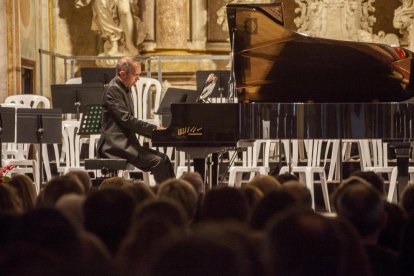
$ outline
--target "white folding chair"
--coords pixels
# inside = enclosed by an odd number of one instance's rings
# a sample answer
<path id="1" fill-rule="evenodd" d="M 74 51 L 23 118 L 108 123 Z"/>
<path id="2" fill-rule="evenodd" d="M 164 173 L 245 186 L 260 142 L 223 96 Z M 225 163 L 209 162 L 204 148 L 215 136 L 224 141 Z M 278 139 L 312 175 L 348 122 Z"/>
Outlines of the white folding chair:
<path id="1" fill-rule="evenodd" d="M 358 141 L 359 151 L 360 153 L 361 171 L 372 171 L 378 174 L 387 174 L 388 176 L 389 187 L 387 197 L 387 201 L 392 202 L 393 200 L 396 187 L 398 172 L 397 166 L 388 166 L 388 144 L 384 142 L 380 139 L 362 139 Z"/>
<path id="2" fill-rule="evenodd" d="M 62 174 L 66 174 L 70 171 L 77 170 L 85 170 L 80 164 L 80 137 L 77 133 L 80 126 L 80 122 L 75 120 L 66 120 L 62 122 L 62 148 L 64 148 L 65 154 L 64 160 L 65 164 L 61 164 L 60 156 L 58 147 L 57 143 L 53 145 L 54 147 L 57 169 L 58 173 Z"/>
<path id="3" fill-rule="evenodd" d="M 18 172 L 21 173 L 32 173 L 35 181 L 38 187 L 39 192 L 41 183 L 37 183 L 40 181 L 40 176 L 37 169 L 34 168 L 40 164 L 37 164 L 36 160 L 29 160 L 28 158 L 29 144 L 13 144 L 15 143 L 7 145 L 6 154 L 10 154 L 15 150 L 15 155 L 11 157 L 10 162 L 6 163 L 11 165 L 11 159 L 16 168 L 12 173 Z M 44 96 L 39 95 L 27 94 L 22 94 L 20 95 L 14 95 L 8 96 L 5 100 L 5 106 L 15 106 L 15 108 L 50 108 L 50 102 L 48 98 Z M 47 179 L 51 179 L 51 173 L 49 160 L 48 155 L 47 144 L 42 146 L 43 163 L 45 170 Z M 38 154 L 38 151 L 35 152 Z"/>
<path id="4" fill-rule="evenodd" d="M 326 174 L 325 169 L 331 147 L 335 140 L 328 140 L 316 139 L 314 140 L 303 140 L 306 149 L 307 157 L 306 165 L 300 165 L 298 162 L 299 157 L 295 156 L 290 157 L 293 161 L 291 166 L 286 166 L 281 168 L 280 173 L 281 174 L 290 172 L 299 174 L 299 180 L 307 186 L 311 193 L 312 199 L 312 208 L 315 209 L 314 185 L 315 181 L 315 174 L 319 175 L 326 211 L 331 212 L 329 197 Z M 298 144 L 300 140 L 291 140 L 294 148 L 299 148 Z M 299 151 L 295 149 L 294 153 L 298 154 Z"/>
<path id="5" fill-rule="evenodd" d="M 242 165 L 240 166 L 234 165 L 230 167 L 229 172 L 229 179 L 228 184 L 229 186 L 240 187 L 242 181 L 243 173 L 250 173 L 249 180 L 252 180 L 255 175 L 259 174 L 264 175 L 268 174 L 269 168 L 269 164 L 270 140 L 257 140 L 253 142 L 253 145 L 247 147 L 245 152 L 243 150 L 242 157 Z M 260 154 L 262 153 L 262 163 L 260 166 L 259 163 Z"/>
<path id="6" fill-rule="evenodd" d="M 132 95 L 134 106 L 134 116 L 139 119 L 158 125 L 160 124 L 159 116 L 155 113 L 160 105 L 161 95 L 162 89 L 161 84 L 158 80 L 151 78 L 141 77 L 132 88 Z"/>

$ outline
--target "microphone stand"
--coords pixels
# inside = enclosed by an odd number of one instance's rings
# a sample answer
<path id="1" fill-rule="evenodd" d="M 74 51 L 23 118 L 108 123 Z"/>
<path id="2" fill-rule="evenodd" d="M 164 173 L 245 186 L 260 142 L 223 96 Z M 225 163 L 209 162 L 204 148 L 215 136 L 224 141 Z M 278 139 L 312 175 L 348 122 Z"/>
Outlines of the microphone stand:
<path id="1" fill-rule="evenodd" d="M 39 114 L 38 117 L 38 124 L 37 135 L 39 146 L 38 160 L 39 172 L 39 187 L 43 186 L 42 185 L 43 179 L 43 157 L 42 153 L 43 149 L 43 136 L 44 132 L 43 123 L 43 118 L 41 114 Z"/>
<path id="2" fill-rule="evenodd" d="M 228 102 L 233 103 L 237 102 L 236 101 L 236 86 L 234 62 L 235 40 L 235 36 L 237 29 L 233 27 L 231 34 L 231 51 L 230 55 L 231 59 L 231 66 L 230 77 L 228 83 Z"/>

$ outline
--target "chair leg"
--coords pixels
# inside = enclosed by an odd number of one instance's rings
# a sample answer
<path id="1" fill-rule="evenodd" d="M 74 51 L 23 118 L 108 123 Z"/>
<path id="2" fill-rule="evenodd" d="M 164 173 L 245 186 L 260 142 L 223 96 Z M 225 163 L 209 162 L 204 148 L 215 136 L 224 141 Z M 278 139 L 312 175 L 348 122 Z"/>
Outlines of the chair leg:
<path id="1" fill-rule="evenodd" d="M 325 173 L 319 173 L 321 182 L 322 191 L 325 204 L 325 207 L 328 212 L 331 212 L 329 197 L 329 193 L 327 185 L 326 177 Z"/>
<path id="2" fill-rule="evenodd" d="M 313 177 L 312 172 L 308 171 L 305 173 L 301 173 L 299 174 L 300 178 L 301 179 L 305 178 L 305 182 L 301 181 L 302 183 L 306 183 L 305 184 L 310 191 L 312 199 L 312 209 L 315 210 L 315 201 L 314 192 Z"/>
<path id="3" fill-rule="evenodd" d="M 389 177 L 389 189 L 387 197 L 387 201 L 389 202 L 393 202 L 394 195 L 396 188 L 397 179 L 398 173 L 398 169 L 396 168 L 394 168 L 391 173 Z"/>
<path id="4" fill-rule="evenodd" d="M 236 172 L 234 170 L 230 170 L 228 184 L 228 186 L 230 186 L 234 187 L 235 185 Z"/>
<path id="5" fill-rule="evenodd" d="M 236 175 L 235 184 L 234 182 L 234 187 L 239 188 L 241 187 L 241 185 L 243 174 L 242 172 L 237 172 Z"/>

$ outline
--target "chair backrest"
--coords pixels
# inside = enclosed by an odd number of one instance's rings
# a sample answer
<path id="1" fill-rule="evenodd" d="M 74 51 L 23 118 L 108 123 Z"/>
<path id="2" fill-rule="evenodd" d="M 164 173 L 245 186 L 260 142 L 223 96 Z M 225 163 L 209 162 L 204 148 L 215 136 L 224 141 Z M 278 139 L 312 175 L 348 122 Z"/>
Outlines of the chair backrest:
<path id="1" fill-rule="evenodd" d="M 270 150 L 271 140 L 268 140 L 264 139 L 262 140 L 258 140 L 254 141 L 252 145 L 247 146 L 242 152 L 242 166 L 245 167 L 256 167 L 259 165 L 260 157 L 262 162 L 261 166 L 268 167 L 269 167 L 269 162 Z M 234 155 L 234 151 L 229 151 L 230 158 Z"/>
<path id="2" fill-rule="evenodd" d="M 146 120 L 153 119 L 155 124 L 159 124 L 160 120 L 158 115 L 153 112 L 156 112 L 160 104 L 161 96 L 162 89 L 161 84 L 158 80 L 151 78 L 141 77 L 133 87 L 132 90 L 132 96 L 134 104 L 134 115 L 139 119 Z"/>
<path id="3" fill-rule="evenodd" d="M 80 122 L 75 120 L 66 120 L 62 122 L 62 146 L 65 152 L 65 159 L 66 167 L 80 167 L 80 137 L 77 133 L 80 127 Z M 56 163 L 59 159 L 59 155 L 55 147 Z"/>
<path id="4" fill-rule="evenodd" d="M 28 106 L 32 108 L 50 108 L 50 103 L 49 99 L 44 96 L 39 95 L 27 94 L 23 94 L 21 95 L 15 95 L 9 96 L 5 99 L 5 103 L 8 104 L 16 103 L 17 104 L 22 104 Z"/>
<path id="5" fill-rule="evenodd" d="M 80 77 L 76 77 L 74 78 L 69 79 L 64 83 L 67 84 L 82 84 L 82 78 Z"/>
<path id="6" fill-rule="evenodd" d="M 325 164 L 326 166 L 328 160 L 332 160 L 333 159 L 330 155 L 332 154 L 333 140 L 315 139 L 305 139 L 304 141 L 307 157 L 307 166 L 310 167 L 325 167 Z"/>
<path id="7" fill-rule="evenodd" d="M 358 143 L 360 155 L 361 167 L 362 170 L 368 167 L 388 167 L 388 144 L 384 142 L 380 139 L 360 139 Z"/>

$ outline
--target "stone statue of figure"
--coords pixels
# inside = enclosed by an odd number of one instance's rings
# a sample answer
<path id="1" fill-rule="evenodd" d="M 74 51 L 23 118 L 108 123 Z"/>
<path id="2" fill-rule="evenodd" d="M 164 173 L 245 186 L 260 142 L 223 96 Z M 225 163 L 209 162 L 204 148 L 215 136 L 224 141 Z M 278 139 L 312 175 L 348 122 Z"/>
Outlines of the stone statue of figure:
<path id="1" fill-rule="evenodd" d="M 104 41 L 104 53 L 99 54 L 101 55 L 112 56 L 139 55 L 138 47 L 143 41 L 146 35 L 145 26 L 138 16 L 138 0 L 75 0 L 75 6 L 78 8 L 86 6 L 92 3 L 93 17 L 91 29 L 94 31 L 98 32 Z"/>
<path id="2" fill-rule="evenodd" d="M 396 9 L 394 13 L 393 26 L 399 30 L 404 35 L 402 44 L 407 45 L 409 50 L 414 51 L 414 0 L 401 0 L 402 5 Z"/>

